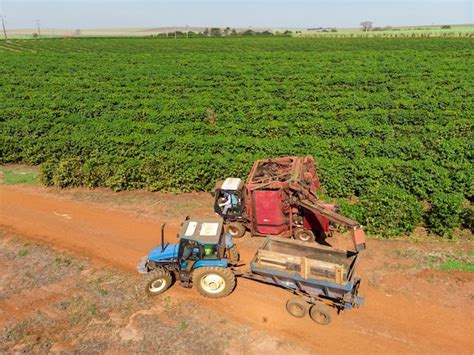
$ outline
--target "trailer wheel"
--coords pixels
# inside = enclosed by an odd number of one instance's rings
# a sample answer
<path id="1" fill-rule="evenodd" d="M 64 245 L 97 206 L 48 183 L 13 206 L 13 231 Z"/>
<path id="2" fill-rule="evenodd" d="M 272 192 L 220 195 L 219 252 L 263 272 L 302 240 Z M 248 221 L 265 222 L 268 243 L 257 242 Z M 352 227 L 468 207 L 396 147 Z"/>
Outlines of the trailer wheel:
<path id="1" fill-rule="evenodd" d="M 297 227 L 294 231 L 294 235 L 293 233 L 295 239 L 298 240 L 306 242 L 313 242 L 315 241 L 315 237 L 312 231 L 308 229 L 298 228 Z"/>
<path id="2" fill-rule="evenodd" d="M 201 295 L 211 298 L 217 298 L 224 297 L 230 294 L 236 285 L 235 276 L 231 270 L 223 267 L 200 267 L 194 271 L 192 276 L 193 284 Z"/>
<path id="3" fill-rule="evenodd" d="M 228 226 L 228 231 L 234 239 L 235 238 L 240 238 L 244 236 L 246 229 L 241 223 L 235 222 L 231 222 Z"/>
<path id="4" fill-rule="evenodd" d="M 310 309 L 310 316 L 313 321 L 321 325 L 326 325 L 330 323 L 332 318 L 331 315 L 329 307 L 326 306 L 322 304 L 314 304 Z"/>
<path id="5" fill-rule="evenodd" d="M 156 269 L 148 273 L 145 279 L 145 287 L 146 293 L 150 296 L 155 296 L 165 292 L 172 284 L 172 277 L 169 271 L 162 269 Z"/>
<path id="6" fill-rule="evenodd" d="M 295 317 L 299 318 L 303 318 L 307 313 L 307 307 L 306 302 L 305 302 L 299 298 L 292 298 L 287 301 L 286 305 L 286 309 L 288 313 Z"/>

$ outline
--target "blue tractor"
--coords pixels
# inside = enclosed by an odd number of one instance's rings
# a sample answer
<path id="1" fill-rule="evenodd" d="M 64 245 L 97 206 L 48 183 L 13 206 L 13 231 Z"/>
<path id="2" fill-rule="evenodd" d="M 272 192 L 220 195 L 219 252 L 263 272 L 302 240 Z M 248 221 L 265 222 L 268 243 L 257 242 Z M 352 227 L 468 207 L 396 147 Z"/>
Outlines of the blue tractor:
<path id="1" fill-rule="evenodd" d="M 161 231 L 162 242 L 147 255 L 141 259 L 137 268 L 138 272 L 146 275 L 145 290 L 151 296 L 159 295 L 167 290 L 175 281 L 179 281 L 182 286 L 188 288 L 195 287 L 202 296 L 217 298 L 229 295 L 235 287 L 235 276 L 231 268 L 239 262 L 239 254 L 230 234 L 225 232 L 222 218 L 192 219 L 188 217 L 183 223 L 178 237 L 179 243 L 164 243 L 164 224 Z"/>

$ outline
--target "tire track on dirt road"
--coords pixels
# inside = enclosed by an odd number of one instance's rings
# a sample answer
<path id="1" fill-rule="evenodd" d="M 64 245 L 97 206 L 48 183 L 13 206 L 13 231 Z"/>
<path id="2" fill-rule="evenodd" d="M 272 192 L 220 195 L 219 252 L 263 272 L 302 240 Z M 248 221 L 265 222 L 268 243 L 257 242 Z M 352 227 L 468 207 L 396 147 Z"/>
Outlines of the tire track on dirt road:
<path id="1" fill-rule="evenodd" d="M 471 353 L 473 345 L 469 324 L 472 324 L 472 310 L 448 309 L 433 301 L 429 303 L 399 295 L 390 296 L 379 290 L 368 288 L 365 294 L 367 305 L 357 310 L 348 311 L 335 318 L 331 325 L 324 327 L 315 325 L 309 318 L 295 319 L 285 312 L 285 302 L 291 295 L 284 290 L 239 278 L 236 290 L 225 299 L 211 300 L 199 296 L 195 290 L 184 289 L 174 286 L 167 294 L 184 299 L 190 298 L 213 312 L 218 312 L 238 321 L 277 335 L 289 337 L 314 352 L 323 353 L 373 353 L 377 352 L 404 353 L 426 352 L 437 353 Z M 44 189 L 26 189 L 21 187 L 1 185 L 0 190 L 1 205 L 0 212 L 0 225 L 28 238 L 46 242 L 58 248 L 62 248 L 133 273 L 138 260 L 159 242 L 160 217 L 152 221 L 121 211 L 113 211 L 98 205 L 53 196 Z M 169 221 L 168 236 L 176 235 L 180 221 Z M 247 259 L 253 253 L 253 249 L 240 245 L 241 253 Z"/>

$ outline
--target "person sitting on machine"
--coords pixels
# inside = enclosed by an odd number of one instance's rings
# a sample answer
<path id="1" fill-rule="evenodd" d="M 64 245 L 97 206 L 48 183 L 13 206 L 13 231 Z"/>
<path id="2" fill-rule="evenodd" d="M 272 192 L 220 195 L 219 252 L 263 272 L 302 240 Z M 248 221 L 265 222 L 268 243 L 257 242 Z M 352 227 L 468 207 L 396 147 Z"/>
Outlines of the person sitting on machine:
<path id="1" fill-rule="evenodd" d="M 223 215 L 227 215 L 228 211 L 232 208 L 232 198 L 230 193 L 224 192 L 224 196 L 221 200 L 221 203 L 219 203 L 219 207 L 222 209 Z"/>
<path id="2" fill-rule="evenodd" d="M 183 252 L 182 260 L 186 263 L 185 271 L 190 272 L 193 266 L 199 259 L 199 248 L 197 242 L 193 241 L 194 240 L 189 240 L 185 246 Z"/>

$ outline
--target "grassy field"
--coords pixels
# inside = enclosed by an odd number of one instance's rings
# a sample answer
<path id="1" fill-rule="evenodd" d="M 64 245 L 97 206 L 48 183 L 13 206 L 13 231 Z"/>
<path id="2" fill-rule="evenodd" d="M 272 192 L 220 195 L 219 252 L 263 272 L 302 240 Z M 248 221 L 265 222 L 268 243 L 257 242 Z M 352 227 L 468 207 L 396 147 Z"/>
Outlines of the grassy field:
<path id="1" fill-rule="evenodd" d="M 470 24 L 462 25 L 448 25 L 450 28 L 442 28 L 442 25 L 419 26 L 410 26 L 392 27 L 389 29 L 378 28 L 374 31 L 366 32 L 362 32 L 360 28 L 335 28 L 334 33 L 329 29 L 310 30 L 306 28 L 253 28 L 254 31 L 271 31 L 277 35 L 290 31 L 292 36 L 301 37 L 301 36 L 320 37 L 420 37 L 424 36 L 437 37 L 459 37 L 474 36 L 474 25 Z M 175 31 L 185 32 L 190 31 L 198 33 L 204 31 L 205 27 L 160 27 L 156 28 L 121 28 L 99 29 L 84 29 L 80 30 L 70 29 L 60 29 L 42 28 L 42 38 L 81 37 L 133 37 L 156 36 L 163 33 L 169 33 L 171 37 Z M 35 39 L 37 34 L 37 29 L 13 29 L 8 31 L 8 35 L 10 39 Z M 244 32 L 246 28 L 238 28 L 236 32 Z"/>
<path id="2" fill-rule="evenodd" d="M 7 185 L 11 185 L 24 184 L 28 185 L 33 184 L 39 184 L 40 182 L 39 174 L 38 169 L 21 166 L 0 166 L 0 182 Z"/>
<path id="3" fill-rule="evenodd" d="M 312 154 L 316 159 L 327 199 L 339 199 L 344 212 L 364 223 L 370 232 L 389 236 L 412 232 L 417 225 L 424 225 L 434 233 L 448 235 L 456 228 L 472 226 L 473 173 L 472 158 L 473 75 L 473 38 L 234 38 L 160 39 L 86 39 L 18 40 L 0 43 L 2 132 L 1 163 L 41 164 L 43 182 L 60 186 L 103 186 L 118 190 L 140 188 L 178 192 L 211 189 L 216 180 L 229 176 L 245 176 L 254 159 L 274 156 Z"/>

